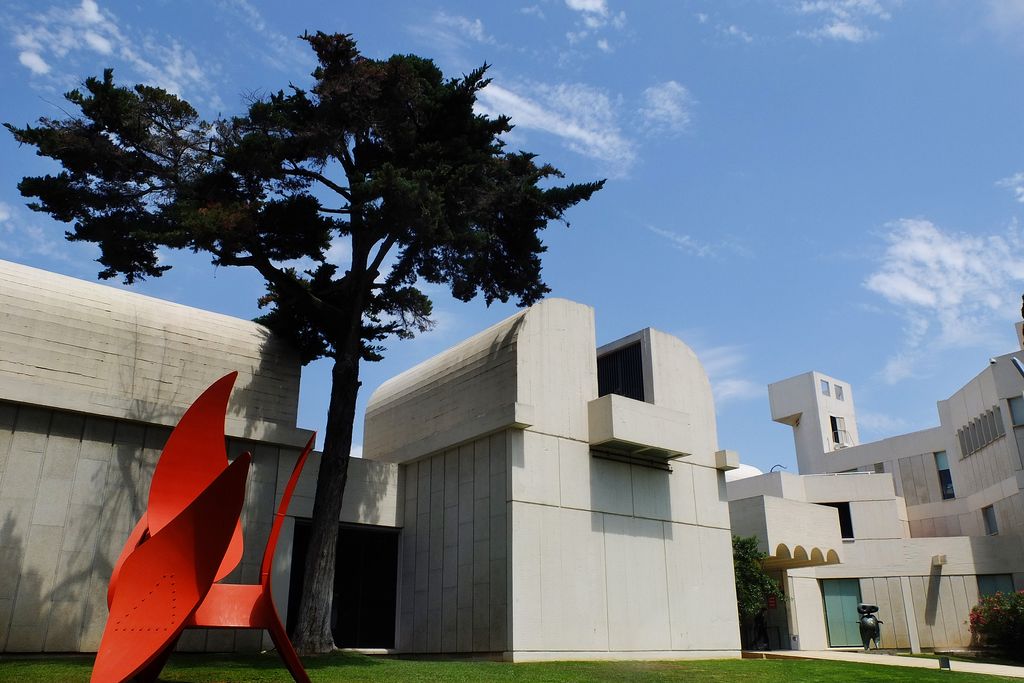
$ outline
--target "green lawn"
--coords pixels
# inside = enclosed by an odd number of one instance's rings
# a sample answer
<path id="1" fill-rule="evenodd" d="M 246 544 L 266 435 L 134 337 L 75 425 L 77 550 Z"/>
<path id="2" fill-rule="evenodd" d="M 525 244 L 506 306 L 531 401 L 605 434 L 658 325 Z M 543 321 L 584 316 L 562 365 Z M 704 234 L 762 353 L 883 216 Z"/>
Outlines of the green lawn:
<path id="1" fill-rule="evenodd" d="M 944 681 L 975 682 L 1015 681 L 1007 678 L 897 667 L 810 660 L 724 660 L 657 662 L 569 662 L 521 664 L 475 661 L 422 661 L 367 657 L 353 654 L 337 654 L 321 657 L 306 657 L 304 661 L 313 681 L 365 681 L 384 682 L 487 681 L 588 682 L 599 681 L 705 681 L 773 683 L 793 683 L 797 681 L 884 681 L 888 683 L 907 681 Z M 184 682 L 288 681 L 292 680 L 274 655 L 243 656 L 176 655 L 163 672 L 163 681 Z M 69 683 L 89 681 L 91 657 L 21 657 L 1 656 L 0 661 L 0 681 L 57 681 Z"/>

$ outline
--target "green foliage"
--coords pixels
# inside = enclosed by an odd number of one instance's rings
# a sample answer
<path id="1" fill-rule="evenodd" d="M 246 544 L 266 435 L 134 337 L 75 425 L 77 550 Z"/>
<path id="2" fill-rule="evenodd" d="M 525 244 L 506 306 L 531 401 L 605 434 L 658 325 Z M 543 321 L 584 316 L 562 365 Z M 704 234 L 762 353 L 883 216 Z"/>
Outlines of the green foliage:
<path id="1" fill-rule="evenodd" d="M 972 608 L 969 618 L 970 630 L 979 640 L 981 644 L 997 648 L 1015 659 L 1024 659 L 1024 590 L 1013 593 L 998 592 L 992 595 L 982 597 L 977 605 Z"/>
<path id="2" fill-rule="evenodd" d="M 748 622 L 766 607 L 768 598 L 773 596 L 779 599 L 784 597 L 780 587 L 764 570 L 763 562 L 767 555 L 758 550 L 756 537 L 746 537 L 732 536 L 735 581 L 738 609 L 741 622 Z"/>
<path id="3" fill-rule="evenodd" d="M 162 247 L 209 253 L 214 264 L 256 268 L 267 283 L 262 321 L 290 339 L 307 361 L 322 357 L 377 360 L 388 336 L 407 337 L 430 327 L 431 301 L 419 287 L 421 282 L 447 284 L 455 297 L 533 303 L 548 291 L 540 276 L 543 245 L 537 233 L 575 204 L 589 198 L 604 182 L 555 186 L 562 173 L 525 152 L 508 153 L 499 137 L 512 128 L 506 116 L 493 119 L 473 112 L 477 94 L 488 83 L 485 66 L 457 79 L 446 79 L 432 61 L 407 54 L 380 60 L 364 58 L 349 35 L 320 33 L 303 36 L 319 59 L 310 91 L 293 86 L 251 103 L 245 115 L 205 122 L 187 101 L 156 87 L 117 87 L 110 69 L 65 96 L 80 114 L 64 120 L 41 118 L 36 126 L 5 125 L 18 140 L 64 167 L 57 175 L 23 178 L 19 190 L 36 201 L 29 206 L 73 225 L 67 238 L 97 243 L 103 278 L 122 276 L 127 283 L 166 272 L 156 253 Z M 348 241 L 351 262 L 344 272 L 327 260 L 326 250 L 340 238 Z"/>

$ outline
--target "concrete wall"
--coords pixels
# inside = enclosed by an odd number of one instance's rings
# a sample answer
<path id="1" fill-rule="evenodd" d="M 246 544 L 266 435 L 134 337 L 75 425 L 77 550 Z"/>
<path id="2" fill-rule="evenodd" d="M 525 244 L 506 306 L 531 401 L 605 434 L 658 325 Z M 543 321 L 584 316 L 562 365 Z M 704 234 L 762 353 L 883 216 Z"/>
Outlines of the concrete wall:
<path id="1" fill-rule="evenodd" d="M 506 431 L 476 440 L 404 466 L 405 482 L 400 557 L 397 650 L 419 653 L 504 653 L 508 648 L 508 565 L 510 560 L 507 528 L 509 524 L 507 442 L 515 438 L 514 433 Z"/>
<path id="2" fill-rule="evenodd" d="M 588 405 L 597 398 L 597 353 L 592 309 L 565 300 L 546 300 L 385 383 L 369 398 L 363 453 L 372 460 L 401 463 L 405 480 L 398 649 L 416 652 L 502 652 L 510 659 L 736 656 L 739 644 L 724 477 L 715 467 L 717 444 L 711 388 L 696 356 L 684 343 L 654 330 L 641 331 L 650 404 L 632 401 L 663 420 L 631 420 L 629 441 L 689 454 L 671 462 L 671 471 L 594 456 Z"/>
<path id="3" fill-rule="evenodd" d="M 254 454 L 242 516 L 245 552 L 240 566 L 225 580 L 255 584 L 276 506 L 308 431 L 295 429 L 300 365 L 297 356 L 256 324 L 22 266 L 0 261 L 0 508 L 0 652 L 95 651 L 107 617 L 105 598 L 111 568 L 146 504 L 151 476 L 168 434 L 188 405 L 211 383 L 229 371 L 239 371 L 226 425 L 230 458 L 248 449 Z M 353 462 L 342 520 L 368 524 L 397 525 L 399 473 L 393 465 Z M 260 649 L 264 645 L 258 632 L 188 630 L 178 646 L 190 650 Z M 293 524 L 287 522 L 275 558 L 275 597 L 283 614 L 286 608 Z M 310 514 L 317 466 L 315 456 L 306 467 L 290 512 L 302 516 Z"/>
<path id="4" fill-rule="evenodd" d="M 253 323 L 35 269 L 0 260 L 0 400 L 156 424 L 173 425 L 187 406 L 212 382 L 231 371 L 240 372 L 229 407 L 228 435 L 252 439 L 289 440 L 296 421 L 300 364 L 295 354 L 270 336 L 266 328 Z"/>
<path id="5" fill-rule="evenodd" d="M 35 652 L 95 651 L 107 618 L 106 593 L 110 573 L 127 537 L 145 507 L 151 475 L 170 429 L 160 425 L 147 425 L 0 402 L 0 651 Z M 226 581 L 255 583 L 273 516 L 280 455 L 284 452 L 294 459 L 299 449 L 229 439 L 231 457 L 248 449 L 253 455 L 242 518 L 246 544 L 243 560 Z M 236 644 L 234 631 L 210 632 L 208 643 L 206 631 L 188 631 L 180 642 L 183 649 L 258 649 L 261 640 L 258 633 L 239 633 Z"/>

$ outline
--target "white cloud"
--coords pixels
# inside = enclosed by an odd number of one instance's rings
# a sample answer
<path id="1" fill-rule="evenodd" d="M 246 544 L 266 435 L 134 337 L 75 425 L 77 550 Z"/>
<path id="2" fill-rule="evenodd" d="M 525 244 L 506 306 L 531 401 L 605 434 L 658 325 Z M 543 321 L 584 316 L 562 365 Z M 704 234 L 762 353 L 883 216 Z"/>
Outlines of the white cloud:
<path id="1" fill-rule="evenodd" d="M 1018 173 L 998 181 L 996 186 L 1009 188 L 1018 202 L 1024 203 L 1024 172 L 1018 172 Z"/>
<path id="2" fill-rule="evenodd" d="M 210 88 L 209 78 L 196 56 L 176 40 L 159 39 L 153 35 L 131 35 L 122 29 L 115 15 L 99 6 L 94 0 L 83 0 L 77 5 L 51 7 L 42 13 L 12 17 L 7 21 L 13 33 L 13 43 L 19 50 L 19 62 L 31 71 L 34 77 L 48 76 L 51 85 L 65 87 L 81 78 L 76 60 L 81 52 L 94 52 L 120 60 L 127 69 L 129 80 L 140 79 L 176 94 L 192 91 L 208 92 Z"/>
<path id="3" fill-rule="evenodd" d="M 578 13 L 575 29 L 565 33 L 566 37 L 570 45 L 582 44 L 586 39 L 593 38 L 595 47 L 607 54 L 612 51 L 612 46 L 608 38 L 600 34 L 609 27 L 620 31 L 626 27 L 626 15 L 624 11 L 613 13 L 609 8 L 606 0 L 565 0 L 566 7 L 571 10 Z"/>
<path id="4" fill-rule="evenodd" d="M 800 31 L 799 35 L 818 40 L 824 39 L 860 43 L 876 37 L 877 33 L 870 28 L 869 22 L 889 21 L 892 15 L 887 6 L 899 4 L 899 0 L 831 0 L 805 0 L 797 5 L 797 12 L 813 17 L 821 23 L 818 27 L 808 30 Z"/>
<path id="5" fill-rule="evenodd" d="M 647 226 L 650 231 L 668 240 L 673 247 L 686 253 L 700 257 L 706 257 L 714 255 L 716 251 L 715 247 L 709 244 L 700 242 L 688 234 L 682 234 L 672 231 L 659 228 L 652 226 Z"/>
<path id="6" fill-rule="evenodd" d="M 987 23 L 992 30 L 1004 38 L 1019 40 L 1020 33 L 1024 28 L 1024 0 L 987 0 Z"/>
<path id="7" fill-rule="evenodd" d="M 281 71 L 289 72 L 311 66 L 313 58 L 305 43 L 298 40 L 293 36 L 279 33 L 269 26 L 258 9 L 249 0 L 222 0 L 222 4 L 235 13 L 242 21 L 236 22 L 259 36 L 259 40 L 246 39 L 234 41 L 238 48 L 246 50 L 269 65 Z"/>
<path id="8" fill-rule="evenodd" d="M 1015 225 L 1004 234 L 981 236 L 944 231 L 929 221 L 920 219 L 902 219 L 887 225 L 887 247 L 879 265 L 863 283 L 867 289 L 880 295 L 904 317 L 904 336 L 902 349 L 888 360 L 882 375 L 887 382 L 892 383 L 913 375 L 925 357 L 944 348 L 995 344 L 998 324 L 1015 319 L 1019 305 L 1019 284 L 1024 281 L 1024 241 Z"/>
<path id="9" fill-rule="evenodd" d="M 720 408 L 724 404 L 741 400 L 760 399 L 766 395 L 766 385 L 752 380 L 742 375 L 748 357 L 742 347 L 735 345 L 722 345 L 695 350 L 711 384 L 716 406 Z"/>
<path id="10" fill-rule="evenodd" d="M 721 30 L 725 35 L 736 38 L 746 43 L 750 43 L 753 42 L 753 37 L 748 33 L 738 26 L 734 24 L 731 24 Z"/>
<path id="11" fill-rule="evenodd" d="M 650 132 L 661 134 L 668 133 L 680 133 L 687 129 L 691 121 L 691 109 L 693 100 L 689 92 L 684 86 L 673 80 L 648 87 L 643 93 L 643 101 L 639 112 L 644 123 Z"/>
<path id="12" fill-rule="evenodd" d="M 35 75 L 44 75 L 50 72 L 51 68 L 43 58 L 37 53 L 29 51 L 23 51 L 19 53 L 19 62 L 30 70 Z"/>
<path id="13" fill-rule="evenodd" d="M 874 34 L 869 30 L 861 26 L 854 25 L 844 21 L 836 21 L 808 34 L 815 37 L 835 39 L 855 43 L 859 43 L 874 37 Z"/>
<path id="14" fill-rule="evenodd" d="M 0 201 L 0 254 L 15 258 L 41 257 L 52 260 L 67 262 L 73 261 L 69 252 L 80 246 L 66 242 L 62 232 L 54 226 L 48 231 L 22 216 L 17 216 L 18 209 Z M 87 245 L 89 252 L 93 251 L 92 245 Z"/>
<path id="15" fill-rule="evenodd" d="M 442 11 L 437 13 L 434 18 L 434 22 L 438 25 L 452 29 L 462 36 L 476 42 L 483 43 L 491 43 L 495 41 L 486 33 L 483 23 L 479 18 L 475 19 L 470 19 L 462 16 L 454 15 L 448 15 Z"/>
<path id="16" fill-rule="evenodd" d="M 605 0 L 565 0 L 567 7 L 572 10 L 582 12 L 586 14 L 596 14 L 602 16 L 607 16 L 609 11 Z"/>
<path id="17" fill-rule="evenodd" d="M 540 19 L 545 19 L 545 14 L 541 8 L 537 5 L 532 5 L 519 9 L 520 13 L 530 16 L 534 16 Z"/>
<path id="18" fill-rule="evenodd" d="M 882 437 L 901 433 L 906 431 L 909 425 L 903 418 L 895 417 L 886 414 L 867 412 L 862 412 L 857 415 L 857 424 L 860 429 L 875 436 Z"/>
<path id="19" fill-rule="evenodd" d="M 531 84 L 522 86 L 529 96 L 492 83 L 480 92 L 477 105 L 480 112 L 492 116 L 503 114 L 509 116 L 513 124 L 521 129 L 541 131 L 559 137 L 567 147 L 582 155 L 613 165 L 612 171 L 619 174 L 626 173 L 636 160 L 633 143 L 620 132 L 617 105 L 605 92 L 583 84 L 569 83 L 555 85 Z"/>

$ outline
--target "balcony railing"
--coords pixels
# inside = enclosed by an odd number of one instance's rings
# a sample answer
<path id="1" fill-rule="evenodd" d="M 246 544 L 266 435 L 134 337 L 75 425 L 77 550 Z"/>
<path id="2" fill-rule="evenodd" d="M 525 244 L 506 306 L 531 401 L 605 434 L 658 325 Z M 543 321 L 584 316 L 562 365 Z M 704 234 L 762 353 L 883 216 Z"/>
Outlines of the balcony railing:
<path id="1" fill-rule="evenodd" d="M 853 440 L 847 430 L 837 430 L 832 432 L 833 446 L 833 451 L 855 445 Z"/>

